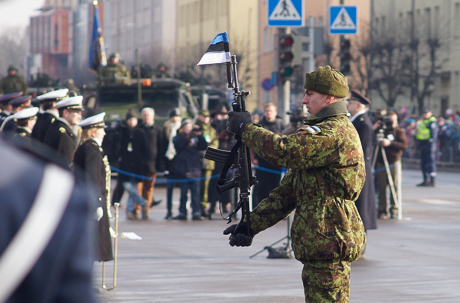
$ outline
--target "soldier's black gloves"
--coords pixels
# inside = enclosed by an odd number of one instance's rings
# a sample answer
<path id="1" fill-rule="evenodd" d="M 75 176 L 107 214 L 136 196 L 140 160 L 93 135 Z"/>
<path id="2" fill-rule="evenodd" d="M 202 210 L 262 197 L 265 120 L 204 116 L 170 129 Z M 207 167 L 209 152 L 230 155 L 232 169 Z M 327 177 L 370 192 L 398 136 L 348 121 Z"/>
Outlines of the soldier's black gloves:
<path id="1" fill-rule="evenodd" d="M 245 223 L 241 223 L 239 226 L 236 224 L 230 226 L 224 230 L 223 234 L 226 235 L 230 234 L 229 241 L 230 246 L 235 246 L 240 247 L 250 246 L 252 243 L 253 237 L 253 233 L 251 229 L 249 231 L 249 235 L 248 232 L 247 226 Z M 236 232 L 234 232 L 235 230 L 236 228 Z"/>
<path id="2" fill-rule="evenodd" d="M 252 122 L 252 117 L 250 113 L 246 111 L 244 112 L 240 112 L 230 111 L 228 114 L 228 118 L 227 131 L 228 131 L 237 135 L 241 137 L 245 127 L 245 125 Z"/>

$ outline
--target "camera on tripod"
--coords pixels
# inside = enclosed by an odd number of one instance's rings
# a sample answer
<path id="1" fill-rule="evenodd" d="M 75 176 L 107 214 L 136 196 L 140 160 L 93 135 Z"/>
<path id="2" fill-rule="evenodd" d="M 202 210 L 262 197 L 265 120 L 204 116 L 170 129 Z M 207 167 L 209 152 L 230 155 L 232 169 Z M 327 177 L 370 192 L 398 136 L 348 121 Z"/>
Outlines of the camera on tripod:
<path id="1" fill-rule="evenodd" d="M 373 123 L 378 123 L 377 134 L 382 133 L 387 129 L 389 130 L 393 129 L 393 123 L 392 118 L 388 115 L 386 110 L 378 110 L 374 111 L 369 111 L 369 115 Z"/>

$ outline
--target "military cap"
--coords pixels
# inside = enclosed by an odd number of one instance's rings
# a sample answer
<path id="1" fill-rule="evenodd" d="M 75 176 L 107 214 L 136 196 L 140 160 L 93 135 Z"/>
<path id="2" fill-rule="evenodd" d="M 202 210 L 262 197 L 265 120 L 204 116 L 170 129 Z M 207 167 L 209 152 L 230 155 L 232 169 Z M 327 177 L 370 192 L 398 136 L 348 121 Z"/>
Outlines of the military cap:
<path id="1" fill-rule="evenodd" d="M 91 116 L 85 119 L 78 123 L 78 127 L 79 125 L 82 129 L 97 128 L 104 128 L 105 126 L 104 118 L 106 114 L 107 113 L 103 112 L 96 115 L 92 116 Z"/>
<path id="2" fill-rule="evenodd" d="M 13 92 L 15 93 L 6 94 L 2 96 L 0 96 L 0 104 L 5 104 L 5 105 L 9 103 L 9 101 L 13 99 L 23 95 L 23 92 Z"/>
<path id="3" fill-rule="evenodd" d="M 69 89 L 65 88 L 64 89 L 60 89 L 53 91 L 48 92 L 41 95 L 36 98 L 38 102 L 53 101 L 58 101 L 62 100 L 67 97 L 67 95 L 69 91 Z"/>
<path id="4" fill-rule="evenodd" d="M 205 109 L 201 109 L 199 112 L 199 116 L 200 115 L 204 117 L 210 117 L 210 113 L 209 110 Z"/>
<path id="5" fill-rule="evenodd" d="M 38 115 L 39 109 L 38 107 L 28 107 L 18 112 L 13 115 L 14 119 L 19 120 L 26 120 L 34 117 Z"/>
<path id="6" fill-rule="evenodd" d="M 8 72 L 12 70 L 18 71 L 18 68 L 14 65 L 10 65 L 8 68 Z"/>
<path id="7" fill-rule="evenodd" d="M 358 91 L 354 89 L 350 89 L 351 95 L 351 99 L 354 100 L 355 100 L 365 105 L 370 105 L 371 103 L 371 101 L 359 92 Z"/>
<path id="8" fill-rule="evenodd" d="M 314 71 L 310 73 L 306 73 L 305 80 L 304 89 L 310 90 L 327 95 L 344 98 L 348 95 L 348 88 L 346 79 L 344 75 L 338 71 L 333 69 L 329 66 L 324 67 L 319 67 L 318 70 Z"/>
<path id="9" fill-rule="evenodd" d="M 120 58 L 120 54 L 118 53 L 112 53 L 109 58 L 109 59 L 116 58 Z"/>
<path id="10" fill-rule="evenodd" d="M 8 104 L 15 108 L 20 107 L 27 107 L 31 105 L 31 100 L 32 96 L 30 95 L 26 95 L 24 96 L 20 96 L 13 99 L 8 102 Z"/>
<path id="11" fill-rule="evenodd" d="M 431 112 L 430 108 L 428 107 L 424 107 L 422 113 L 426 113 Z"/>
<path id="12" fill-rule="evenodd" d="M 175 108 L 169 111 L 169 116 L 170 118 L 178 116 L 181 116 L 180 110 L 179 108 Z"/>
<path id="13" fill-rule="evenodd" d="M 56 103 L 55 108 L 58 109 L 80 110 L 83 110 L 82 102 L 83 100 L 83 96 L 77 96 L 75 97 L 70 97 L 62 100 Z"/>

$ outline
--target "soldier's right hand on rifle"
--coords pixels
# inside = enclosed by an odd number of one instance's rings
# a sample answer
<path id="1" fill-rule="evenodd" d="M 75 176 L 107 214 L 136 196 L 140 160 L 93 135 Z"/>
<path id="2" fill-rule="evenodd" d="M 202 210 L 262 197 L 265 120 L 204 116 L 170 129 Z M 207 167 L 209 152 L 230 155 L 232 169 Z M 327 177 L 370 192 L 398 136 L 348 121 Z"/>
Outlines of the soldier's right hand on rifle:
<path id="1" fill-rule="evenodd" d="M 251 229 L 249 229 L 249 235 L 248 233 L 248 229 L 246 224 L 244 223 L 240 223 L 242 224 L 234 224 L 230 226 L 224 230 L 223 234 L 226 235 L 230 234 L 229 241 L 230 246 L 245 247 L 250 246 L 252 243 L 253 237 L 253 233 Z"/>

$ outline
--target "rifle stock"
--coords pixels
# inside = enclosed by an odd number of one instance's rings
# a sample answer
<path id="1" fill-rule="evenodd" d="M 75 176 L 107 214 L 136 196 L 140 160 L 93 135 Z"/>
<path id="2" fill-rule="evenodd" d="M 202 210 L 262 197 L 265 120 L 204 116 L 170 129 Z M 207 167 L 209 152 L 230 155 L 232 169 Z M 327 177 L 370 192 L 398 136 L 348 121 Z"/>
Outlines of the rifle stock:
<path id="1" fill-rule="evenodd" d="M 237 142 L 231 151 L 227 151 L 211 148 L 207 148 L 204 158 L 218 162 L 225 162 L 225 164 L 218 181 L 218 192 L 222 193 L 236 187 L 239 188 L 239 200 L 227 218 L 229 224 L 232 221 L 232 217 L 237 213 L 240 208 L 242 209 L 242 217 L 238 225 L 245 221 L 247 227 L 247 231 L 250 235 L 250 211 L 249 198 L 251 186 L 256 183 L 256 179 L 252 174 L 252 169 L 249 148 L 242 143 L 240 138 L 235 136 Z M 249 95 L 249 92 L 239 90 L 238 83 L 238 78 L 236 56 L 232 54 L 231 59 L 231 63 L 227 63 L 227 71 L 228 87 L 233 89 L 235 102 L 232 103 L 233 111 L 246 111 L 245 97 Z M 236 166 L 236 170 L 234 180 L 226 181 L 227 172 L 230 168 Z"/>

